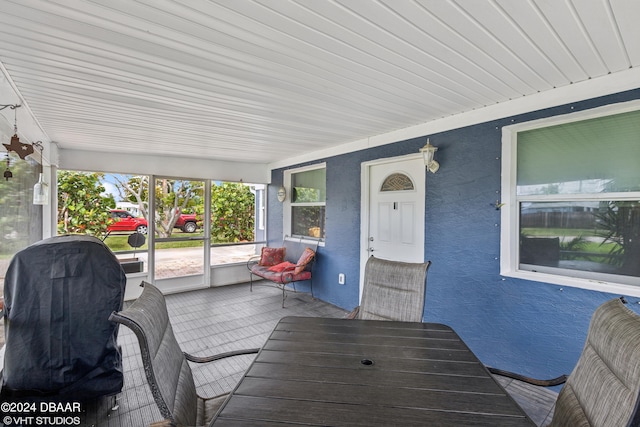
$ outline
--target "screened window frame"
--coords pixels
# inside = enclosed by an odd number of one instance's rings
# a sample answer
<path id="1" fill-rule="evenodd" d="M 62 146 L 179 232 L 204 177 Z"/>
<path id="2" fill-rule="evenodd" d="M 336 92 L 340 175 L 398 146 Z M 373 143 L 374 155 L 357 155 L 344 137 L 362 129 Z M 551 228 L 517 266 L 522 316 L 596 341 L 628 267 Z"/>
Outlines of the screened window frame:
<path id="1" fill-rule="evenodd" d="M 598 291 L 640 297 L 640 280 L 633 277 L 594 273 L 578 270 L 540 267 L 537 271 L 532 271 L 520 269 L 519 256 L 520 232 L 520 203 L 525 202 L 582 201 L 605 201 L 609 200 L 624 201 L 640 201 L 640 191 L 607 193 L 581 194 L 517 195 L 517 137 L 520 132 L 569 123 L 640 110 L 640 99 L 622 103 L 609 105 L 588 110 L 507 126 L 502 129 L 502 169 L 501 190 L 502 196 L 500 250 L 500 272 L 502 276 Z"/>
<path id="2" fill-rule="evenodd" d="M 284 184 L 287 194 L 283 208 L 283 239 L 290 238 L 300 239 L 300 237 L 305 238 L 312 239 L 315 241 L 319 241 L 320 246 L 324 246 L 324 238 L 322 237 L 318 238 L 307 235 L 302 236 L 298 235 L 293 235 L 292 230 L 293 225 L 292 220 L 294 207 L 315 206 L 319 206 L 324 207 L 326 216 L 326 193 L 325 196 L 325 200 L 320 202 L 301 202 L 297 203 L 293 202 L 293 192 L 292 181 L 295 174 L 306 172 L 314 170 L 325 169 L 326 173 L 326 162 L 316 164 L 293 169 L 285 170 L 284 173 Z M 326 174 L 325 176 L 325 192 L 326 190 Z"/>

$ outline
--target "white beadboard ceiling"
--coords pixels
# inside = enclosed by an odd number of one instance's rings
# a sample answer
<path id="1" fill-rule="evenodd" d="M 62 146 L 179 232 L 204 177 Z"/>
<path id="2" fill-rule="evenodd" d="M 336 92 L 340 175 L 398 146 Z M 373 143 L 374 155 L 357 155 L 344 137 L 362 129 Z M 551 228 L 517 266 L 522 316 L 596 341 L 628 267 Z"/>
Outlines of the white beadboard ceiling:
<path id="1" fill-rule="evenodd" d="M 640 65 L 640 0 L 206 0 L 0 0 L 0 64 L 47 137 L 64 149 L 140 154 L 144 153 L 256 163 L 269 163 L 386 133 L 624 71 Z M 0 105 L 14 101 L 0 98 Z"/>

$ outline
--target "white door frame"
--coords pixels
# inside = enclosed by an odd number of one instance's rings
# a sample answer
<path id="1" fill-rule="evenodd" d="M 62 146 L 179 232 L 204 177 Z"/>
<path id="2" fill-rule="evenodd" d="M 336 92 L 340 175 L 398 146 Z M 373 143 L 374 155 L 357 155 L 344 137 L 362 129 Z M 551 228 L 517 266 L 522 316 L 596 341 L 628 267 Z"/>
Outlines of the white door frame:
<path id="1" fill-rule="evenodd" d="M 370 199 L 370 170 L 372 166 L 403 161 L 420 159 L 424 156 L 420 153 L 380 159 L 361 163 L 361 202 L 360 257 L 360 267 L 359 298 L 361 298 L 364 279 L 364 267 L 369 256 L 368 245 L 370 211 L 369 209 Z M 424 244 L 419 248 L 422 252 L 421 258 L 424 258 Z M 426 168 L 424 173 L 421 179 L 426 180 Z M 423 197 L 426 196 L 426 185 Z"/>

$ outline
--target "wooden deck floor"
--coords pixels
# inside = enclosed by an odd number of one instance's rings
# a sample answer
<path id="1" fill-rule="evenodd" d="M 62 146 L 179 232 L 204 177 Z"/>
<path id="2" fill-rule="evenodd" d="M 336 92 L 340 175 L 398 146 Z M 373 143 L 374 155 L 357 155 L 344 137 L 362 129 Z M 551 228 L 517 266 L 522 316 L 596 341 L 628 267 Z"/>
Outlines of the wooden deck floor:
<path id="1" fill-rule="evenodd" d="M 175 334 L 184 351 L 197 355 L 207 355 L 239 348 L 261 347 L 276 324 L 282 317 L 291 315 L 344 318 L 346 311 L 301 293 L 288 293 L 286 308 L 281 308 L 281 291 L 268 286 L 255 286 L 251 293 L 248 284 L 222 287 L 171 295 L 167 295 L 167 303 Z M 105 399 L 98 405 L 87 408 L 82 418 L 82 425 L 100 427 L 141 427 L 162 419 L 149 390 L 141 364 L 137 338 L 125 327 L 120 327 L 119 339 L 123 353 L 123 365 L 125 374 L 124 389 L 115 399 L 116 410 L 110 411 L 114 399 Z M 253 359 L 254 355 L 248 355 L 223 360 L 203 365 L 191 364 L 199 394 L 206 396 L 218 395 L 231 390 L 238 381 Z M 555 397 L 555 393 L 520 384 L 516 381 L 509 380 L 502 383 L 539 426 L 548 422 Z"/>

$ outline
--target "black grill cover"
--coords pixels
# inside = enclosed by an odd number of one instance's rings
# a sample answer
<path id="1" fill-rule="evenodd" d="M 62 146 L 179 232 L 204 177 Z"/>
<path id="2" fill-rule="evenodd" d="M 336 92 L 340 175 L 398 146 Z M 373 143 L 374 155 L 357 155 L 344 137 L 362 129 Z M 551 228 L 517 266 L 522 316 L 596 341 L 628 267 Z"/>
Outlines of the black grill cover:
<path id="1" fill-rule="evenodd" d="M 16 254 L 11 262 L 6 275 L 4 287 L 5 309 L 4 315 L 6 344 L 2 388 L 2 396 L 8 397 L 44 396 L 83 400 L 120 392 L 123 384 L 122 359 L 117 342 L 117 324 L 108 320 L 110 313 L 122 309 L 126 279 L 125 274 L 113 252 L 99 239 L 88 236 L 56 236 L 36 243 Z"/>

